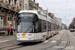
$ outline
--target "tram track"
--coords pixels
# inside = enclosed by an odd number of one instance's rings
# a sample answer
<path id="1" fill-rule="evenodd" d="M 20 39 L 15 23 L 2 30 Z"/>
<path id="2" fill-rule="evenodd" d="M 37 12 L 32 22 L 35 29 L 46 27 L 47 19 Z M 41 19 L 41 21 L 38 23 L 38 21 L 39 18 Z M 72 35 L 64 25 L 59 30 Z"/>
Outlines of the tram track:
<path id="1" fill-rule="evenodd" d="M 58 40 L 54 39 L 49 39 L 53 37 L 49 37 L 47 40 L 49 41 L 47 42 L 43 42 L 43 45 L 47 45 L 49 43 L 54 40 L 57 42 L 59 39 Z M 54 36 L 55 36 L 55 35 L 54 34 Z"/>
<path id="2" fill-rule="evenodd" d="M 0 50 L 13 50 L 10 48 L 19 48 L 24 46 L 17 44 L 14 45 L 10 45 L 5 47 L 0 48 Z"/>
<path id="3" fill-rule="evenodd" d="M 5 48 L 14 47 L 15 46 L 19 46 L 17 45 L 21 42 L 17 42 L 13 40 L 9 40 L 11 41 L 8 41 L 4 43 L 0 43 L 0 50 L 1 50 L 5 49 L 6 50 Z"/>
<path id="4" fill-rule="evenodd" d="M 23 47 L 27 46 L 34 45 L 41 43 L 42 42 L 32 43 L 25 43 L 17 42 L 8 46 L 2 47 L 0 47 L 0 50 L 12 50 Z"/>
<path id="5" fill-rule="evenodd" d="M 42 50 L 49 50 L 47 49 L 51 50 L 49 49 L 54 50 L 61 50 L 67 47 L 70 43 L 68 33 L 67 34 L 67 41 L 66 39 L 67 43 L 66 42 L 62 48 L 59 48 L 53 49 L 54 46 L 59 46 L 59 44 L 60 44 L 65 33 L 65 31 L 61 36 L 60 38 L 55 44 L 51 45 L 48 47 L 41 49 Z"/>
<path id="6" fill-rule="evenodd" d="M 67 41 L 66 39 L 67 43 L 66 42 L 62 48 L 54 49 L 57 50 L 61 50 L 65 48 L 70 44 L 68 32 L 67 35 Z"/>
<path id="7" fill-rule="evenodd" d="M 48 50 L 49 49 L 49 50 L 61 50 L 65 48 L 70 44 L 69 37 L 68 33 L 66 33 L 66 35 L 65 35 L 65 32 L 64 33 L 63 32 L 60 38 L 56 43 L 52 45 L 42 49 L 41 50 Z M 13 49 L 17 49 L 18 48 L 24 47 L 29 45 L 35 45 L 36 43 L 35 44 L 31 44 L 31 43 L 30 44 L 29 43 L 19 43 L 19 42 L 13 42 L 14 43 L 8 46 L 5 46 L 5 47 L 0 47 L 0 50 L 13 50 Z M 61 41 L 63 41 L 64 38 L 64 36 L 66 36 L 65 40 L 67 41 L 67 43 L 64 43 L 64 45 L 63 45 L 64 47 L 63 48 L 56 48 L 56 49 L 52 49 L 54 46 L 59 46 L 61 44 Z M 8 42 L 8 44 L 7 45 L 10 43 Z M 66 35 L 67 35 L 67 36 Z M 66 39 L 67 39 L 67 40 Z M 13 40 L 12 40 L 13 41 Z M 11 42 L 12 43 L 12 42 Z M 37 44 L 38 44 L 38 43 Z"/>
<path id="8" fill-rule="evenodd" d="M 14 40 L 10 41 L 9 41 L 2 44 L 0 44 L 0 50 L 10 50 L 23 47 L 27 45 L 27 43 L 15 42 L 12 41 Z"/>

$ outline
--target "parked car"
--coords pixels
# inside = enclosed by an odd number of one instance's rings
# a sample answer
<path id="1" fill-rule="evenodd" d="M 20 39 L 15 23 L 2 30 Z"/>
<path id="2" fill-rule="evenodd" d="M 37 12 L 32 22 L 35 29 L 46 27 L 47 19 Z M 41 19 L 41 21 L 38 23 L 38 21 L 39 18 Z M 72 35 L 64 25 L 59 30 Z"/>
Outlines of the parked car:
<path id="1" fill-rule="evenodd" d="M 74 32 L 75 30 L 75 29 L 70 29 L 70 32 Z"/>

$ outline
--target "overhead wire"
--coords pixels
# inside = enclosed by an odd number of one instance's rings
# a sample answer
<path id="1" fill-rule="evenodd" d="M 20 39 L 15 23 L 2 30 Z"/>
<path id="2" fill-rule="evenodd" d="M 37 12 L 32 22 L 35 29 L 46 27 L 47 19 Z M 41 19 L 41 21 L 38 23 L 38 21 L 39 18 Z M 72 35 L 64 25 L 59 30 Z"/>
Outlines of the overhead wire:
<path id="1" fill-rule="evenodd" d="M 66 2 L 66 4 L 65 15 L 66 18 L 67 10 L 68 4 L 68 0 Z"/>
<path id="2" fill-rule="evenodd" d="M 48 8 L 44 1 L 42 0 L 43 3 L 47 8 L 48 11 Z"/>

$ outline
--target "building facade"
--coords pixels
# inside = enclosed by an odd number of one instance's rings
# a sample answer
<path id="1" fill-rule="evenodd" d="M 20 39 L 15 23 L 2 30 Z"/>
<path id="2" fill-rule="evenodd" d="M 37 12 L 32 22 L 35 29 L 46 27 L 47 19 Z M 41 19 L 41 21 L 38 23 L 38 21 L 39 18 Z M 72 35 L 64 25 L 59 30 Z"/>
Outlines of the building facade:
<path id="1" fill-rule="evenodd" d="M 39 4 L 34 2 L 36 1 L 34 0 L 0 0 L 0 28 L 7 28 L 11 25 L 14 29 L 17 29 L 17 24 L 16 20 L 18 15 L 18 12 L 21 10 L 38 10 Z"/>
<path id="2" fill-rule="evenodd" d="M 62 23 L 62 29 L 67 29 L 67 25 Z"/>
<path id="3" fill-rule="evenodd" d="M 39 4 L 34 2 L 36 1 L 34 0 L 24 0 L 24 9 L 27 10 L 38 10 Z"/>
<path id="4" fill-rule="evenodd" d="M 20 2 L 18 2 L 22 0 L 0 0 L 0 28 L 6 28 L 10 27 L 10 25 L 15 29 L 17 29 L 17 25 L 16 21 L 18 14 L 18 12 L 21 11 L 19 10 L 24 8 L 20 8 Z"/>
<path id="5" fill-rule="evenodd" d="M 60 18 L 54 17 L 54 18 L 58 23 L 60 30 L 62 26 L 62 19 Z"/>
<path id="6" fill-rule="evenodd" d="M 75 18 L 73 18 L 73 19 L 70 25 L 69 26 L 69 30 L 71 28 L 75 28 Z"/>

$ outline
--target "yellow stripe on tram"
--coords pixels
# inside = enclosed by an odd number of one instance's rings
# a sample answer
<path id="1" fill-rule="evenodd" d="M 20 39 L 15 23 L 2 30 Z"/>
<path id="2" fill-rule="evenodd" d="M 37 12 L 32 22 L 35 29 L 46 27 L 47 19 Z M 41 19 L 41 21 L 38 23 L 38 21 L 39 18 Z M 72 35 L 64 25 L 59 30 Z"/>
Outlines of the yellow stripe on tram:
<path id="1" fill-rule="evenodd" d="M 22 36 L 22 38 L 25 38 L 26 34 L 27 33 L 23 33 Z"/>

